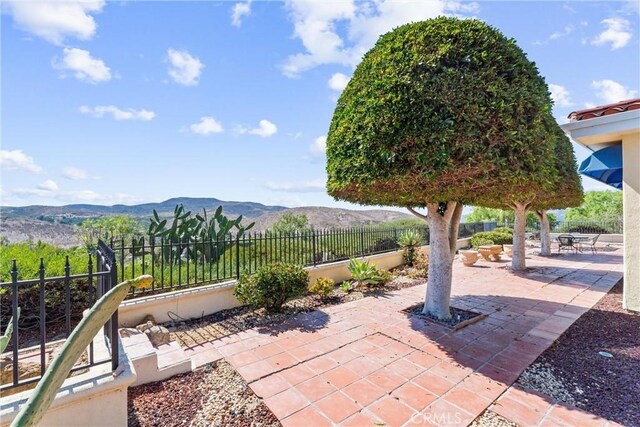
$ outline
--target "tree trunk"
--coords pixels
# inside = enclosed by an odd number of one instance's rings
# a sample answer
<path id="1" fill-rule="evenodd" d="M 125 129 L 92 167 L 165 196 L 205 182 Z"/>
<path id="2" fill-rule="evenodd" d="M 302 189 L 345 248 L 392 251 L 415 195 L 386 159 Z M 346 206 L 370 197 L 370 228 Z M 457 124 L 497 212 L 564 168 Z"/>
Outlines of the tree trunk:
<path id="1" fill-rule="evenodd" d="M 521 271 L 526 268 L 525 251 L 525 233 L 526 213 L 527 203 L 515 203 L 514 207 L 515 213 L 512 254 L 512 269 L 515 271 Z"/>
<path id="2" fill-rule="evenodd" d="M 451 319 L 450 308 L 450 300 L 452 281 L 452 265 L 453 259 L 451 247 L 451 236 L 452 228 L 457 230 L 457 226 L 451 227 L 458 215 L 454 215 L 456 203 L 449 203 L 443 217 L 438 211 L 438 204 L 428 204 L 428 220 L 430 237 L 429 242 L 430 248 L 426 297 L 423 312 L 440 319 Z"/>
<path id="3" fill-rule="evenodd" d="M 540 221 L 540 237 L 541 245 L 540 256 L 547 256 L 551 255 L 551 246 L 550 229 L 550 225 L 546 209 L 540 211 L 535 211 L 536 215 Z"/>

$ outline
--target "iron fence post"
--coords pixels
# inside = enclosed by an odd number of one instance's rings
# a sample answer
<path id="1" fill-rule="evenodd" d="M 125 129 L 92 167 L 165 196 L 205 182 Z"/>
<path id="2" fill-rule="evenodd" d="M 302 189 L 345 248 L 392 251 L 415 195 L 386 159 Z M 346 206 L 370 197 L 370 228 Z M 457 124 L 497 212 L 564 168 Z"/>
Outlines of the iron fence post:
<path id="1" fill-rule="evenodd" d="M 312 254 L 313 266 L 316 266 L 317 264 L 316 256 L 317 252 L 316 239 L 316 233 L 315 229 L 312 229 Z"/>
<path id="2" fill-rule="evenodd" d="M 236 235 L 236 279 L 240 279 L 240 247 L 239 242 L 240 244 L 239 236 L 237 233 Z"/>

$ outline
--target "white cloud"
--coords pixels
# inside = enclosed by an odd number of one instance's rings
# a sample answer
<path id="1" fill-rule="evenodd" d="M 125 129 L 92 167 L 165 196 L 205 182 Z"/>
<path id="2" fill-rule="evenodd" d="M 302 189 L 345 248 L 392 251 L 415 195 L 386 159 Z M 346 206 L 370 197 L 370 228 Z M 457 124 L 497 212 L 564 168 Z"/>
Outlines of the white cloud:
<path id="1" fill-rule="evenodd" d="M 37 188 L 45 191 L 52 192 L 56 192 L 60 189 L 55 181 L 49 179 L 39 184 L 38 184 Z"/>
<path id="2" fill-rule="evenodd" d="M 272 190 L 277 191 L 297 193 L 324 192 L 326 188 L 325 180 L 321 179 L 311 180 L 313 181 L 299 182 L 283 182 L 285 183 L 267 182 L 265 185 L 266 188 Z"/>
<path id="3" fill-rule="evenodd" d="M 112 78 L 110 69 L 101 59 L 93 58 L 89 51 L 76 48 L 63 48 L 63 59 L 54 58 L 53 64 L 54 68 L 62 71 L 64 76 L 64 71 L 69 71 L 79 80 L 94 84 L 96 83 L 108 81 Z"/>
<path id="4" fill-rule="evenodd" d="M 220 122 L 216 121 L 213 117 L 205 116 L 200 119 L 200 122 L 196 123 L 190 125 L 189 128 L 192 132 L 201 135 L 207 135 L 211 134 L 220 133 L 224 130 Z"/>
<path id="5" fill-rule="evenodd" d="M 91 14 L 99 13 L 107 2 L 103 0 L 95 1 L 32 1 L 19 0 L 3 2 L 6 9 L 12 16 L 17 27 L 57 45 L 62 45 L 66 37 L 73 37 L 83 40 L 89 40 L 95 35 L 97 25 Z"/>
<path id="6" fill-rule="evenodd" d="M 89 178 L 89 176 L 88 172 L 82 169 L 74 167 L 65 167 L 62 174 L 63 176 L 64 177 L 70 180 L 84 180 Z"/>
<path id="7" fill-rule="evenodd" d="M 290 13 L 290 17 L 294 24 L 294 36 L 300 39 L 305 51 L 289 56 L 282 66 L 283 73 L 289 77 L 296 77 L 302 72 L 323 64 L 340 64 L 354 67 L 360 60 L 363 54 L 374 45 L 379 36 L 402 24 L 428 19 L 447 13 L 475 13 L 479 10 L 477 3 L 463 3 L 456 1 L 435 0 L 431 1 L 399 0 L 357 1 L 351 0 L 333 2 L 298 0 L 287 0 L 286 7 Z M 339 27 L 346 28 L 346 37 L 342 37 L 338 32 Z"/>
<path id="8" fill-rule="evenodd" d="M 313 158 L 324 158 L 326 154 L 326 136 L 320 136 L 315 139 L 313 143 L 309 146 L 309 150 Z"/>
<path id="9" fill-rule="evenodd" d="M 273 123 L 265 119 L 260 120 L 258 127 L 250 130 L 249 133 L 262 137 L 269 137 L 277 133 L 277 126 Z"/>
<path id="10" fill-rule="evenodd" d="M 551 96 L 556 106 L 564 107 L 571 106 L 573 103 L 570 97 L 569 91 L 565 87 L 561 85 L 553 84 L 549 84 L 549 89 L 551 93 Z"/>
<path id="11" fill-rule="evenodd" d="M 592 86 L 597 92 L 595 94 L 607 104 L 614 103 L 636 97 L 638 91 L 629 89 L 616 81 L 605 79 L 606 80 L 593 81 Z"/>
<path id="12" fill-rule="evenodd" d="M 235 3 L 232 9 L 231 18 L 233 26 L 239 27 L 241 26 L 243 17 L 250 15 L 251 11 L 251 2 L 250 0 L 246 2 Z"/>
<path id="13" fill-rule="evenodd" d="M 629 21 L 623 18 L 617 17 L 605 19 L 600 22 L 607 28 L 591 41 L 591 45 L 603 46 L 601 45 L 611 44 L 611 50 L 619 49 L 627 45 L 631 39 L 632 35 L 631 26 Z"/>
<path id="14" fill-rule="evenodd" d="M 97 118 L 101 118 L 108 114 L 112 116 L 116 120 L 133 120 L 150 121 L 155 117 L 155 113 L 151 111 L 143 109 L 139 110 L 131 109 L 124 110 L 112 105 L 106 106 L 96 106 L 94 107 L 82 106 L 78 109 L 81 113 L 90 115 Z"/>
<path id="15" fill-rule="evenodd" d="M 33 158 L 27 155 L 21 150 L 0 150 L 0 166 L 6 170 L 23 170 L 37 174 L 43 171 L 41 167 L 34 162 Z"/>
<path id="16" fill-rule="evenodd" d="M 170 66 L 168 72 L 175 82 L 187 86 L 194 86 L 198 84 L 198 80 L 205 65 L 197 58 L 192 56 L 186 51 L 168 49 L 167 56 Z"/>
<path id="17" fill-rule="evenodd" d="M 259 121 L 258 127 L 254 128 L 248 128 L 244 126 L 238 125 L 234 128 L 234 132 L 239 135 L 248 134 L 246 133 L 256 135 L 262 137 L 269 137 L 277 133 L 277 126 L 273 123 L 268 120 L 264 119 Z"/>
<path id="18" fill-rule="evenodd" d="M 342 92 L 347 85 L 350 79 L 348 76 L 342 73 L 334 73 L 329 80 L 328 83 L 329 88 L 337 92 Z"/>

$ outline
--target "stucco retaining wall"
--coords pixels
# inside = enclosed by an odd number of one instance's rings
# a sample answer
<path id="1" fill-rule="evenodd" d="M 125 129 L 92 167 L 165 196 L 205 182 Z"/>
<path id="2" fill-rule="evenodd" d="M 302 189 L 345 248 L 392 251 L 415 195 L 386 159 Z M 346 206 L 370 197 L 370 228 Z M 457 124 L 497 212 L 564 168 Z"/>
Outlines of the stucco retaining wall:
<path id="1" fill-rule="evenodd" d="M 88 372 L 67 379 L 59 391 L 51 406 L 38 426 L 59 426 L 63 427 L 82 426 L 127 426 L 127 389 L 135 381 L 136 376 L 125 353 L 121 350 L 119 356 L 120 366 L 124 369 L 117 377 L 113 377 L 111 370 L 111 362 L 92 367 Z M 0 399 L 0 426 L 4 427 L 9 425 L 18 413 L 20 405 L 25 403 L 33 390 L 28 390 Z M 99 352 L 95 345 L 96 357 L 102 357 Z"/>
<path id="2" fill-rule="evenodd" d="M 236 307 L 240 305 L 233 293 L 236 280 L 226 282 L 170 292 L 164 294 L 137 298 L 125 301 L 121 304 L 119 312 L 120 327 L 132 327 L 138 325 L 147 314 L 152 314 L 158 323 L 170 321 L 172 316 L 187 319 L 196 318 L 223 310 Z M 318 277 L 325 277 L 330 278 L 338 283 L 352 278 L 347 268 L 349 260 L 305 268 L 309 273 L 309 283 L 313 284 Z M 395 251 L 365 257 L 380 268 L 389 269 L 402 264 L 402 251 Z M 470 238 L 458 239 L 457 249 L 468 247 Z M 428 254 L 429 249 L 428 245 L 420 248 Z"/>

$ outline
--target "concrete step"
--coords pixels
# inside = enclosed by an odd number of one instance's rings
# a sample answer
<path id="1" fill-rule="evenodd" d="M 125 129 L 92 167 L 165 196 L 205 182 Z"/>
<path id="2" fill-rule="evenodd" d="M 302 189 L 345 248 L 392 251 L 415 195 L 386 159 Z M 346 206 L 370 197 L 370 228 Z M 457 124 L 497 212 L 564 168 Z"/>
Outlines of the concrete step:
<path id="1" fill-rule="evenodd" d="M 172 342 L 155 347 L 151 343 L 145 333 L 132 333 L 128 336 L 121 337 L 124 349 L 132 363 L 134 369 L 137 375 L 137 379 L 131 386 L 135 386 L 166 379 L 181 373 L 190 372 L 192 369 L 192 363 L 190 358 L 176 342 Z"/>

